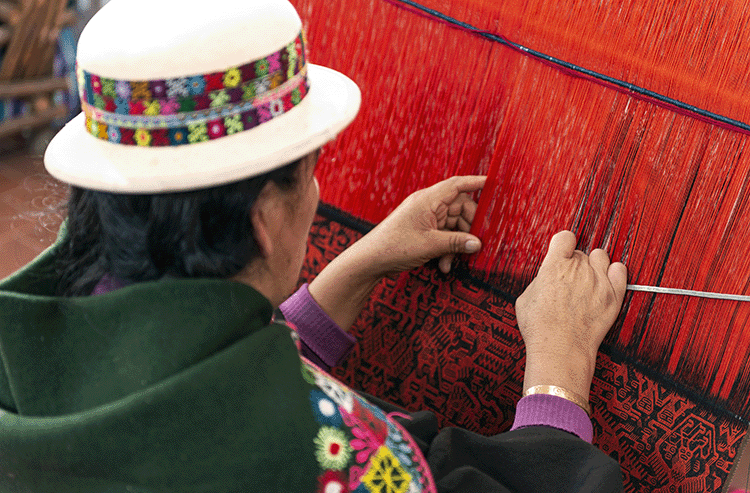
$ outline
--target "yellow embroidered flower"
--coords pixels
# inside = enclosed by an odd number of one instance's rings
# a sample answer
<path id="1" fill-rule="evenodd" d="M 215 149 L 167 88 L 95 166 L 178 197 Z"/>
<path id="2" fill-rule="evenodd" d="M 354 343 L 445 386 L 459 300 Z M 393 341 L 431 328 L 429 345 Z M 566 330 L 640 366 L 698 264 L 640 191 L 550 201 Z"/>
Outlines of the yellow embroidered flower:
<path id="1" fill-rule="evenodd" d="M 135 142 L 136 140 L 137 145 L 142 146 L 149 146 L 151 139 L 151 135 L 149 131 L 144 129 L 137 129 L 134 134 Z"/>
<path id="2" fill-rule="evenodd" d="M 227 88 L 232 88 L 237 86 L 241 81 L 241 71 L 237 68 L 232 68 L 227 71 L 224 76 L 224 86 Z"/>
<path id="3" fill-rule="evenodd" d="M 362 477 L 362 481 L 368 487 L 369 491 L 381 493 L 406 493 L 410 487 L 411 476 L 400 464 L 398 460 L 387 447 L 381 446 L 376 455 L 371 459 L 369 471 Z"/>
<path id="4" fill-rule="evenodd" d="M 197 123 L 188 125 L 188 134 L 187 138 L 190 143 L 192 143 L 208 141 L 209 139 L 207 131 L 208 131 L 207 127 L 205 123 Z"/>
<path id="5" fill-rule="evenodd" d="M 243 130 L 243 126 L 241 120 L 241 115 L 233 115 L 235 116 L 225 118 L 224 122 L 226 130 L 226 134 L 229 135 L 239 132 Z"/>
<path id="6" fill-rule="evenodd" d="M 283 79 L 281 73 L 277 72 L 276 72 L 271 76 L 270 81 L 270 89 L 274 89 L 283 83 Z"/>
<path id="7" fill-rule="evenodd" d="M 295 73 L 297 62 L 297 54 L 296 47 L 294 43 L 290 43 L 287 47 L 288 62 L 287 73 L 287 77 L 288 79 L 293 77 Z"/>
<path id="8" fill-rule="evenodd" d="M 209 96 L 211 99 L 210 107 L 217 107 L 222 106 L 228 103 L 230 99 L 230 97 L 226 91 L 222 90 L 212 93 L 210 93 Z"/>
<path id="9" fill-rule="evenodd" d="M 108 125 L 102 123 L 98 125 L 98 132 L 97 137 L 101 139 L 108 140 L 109 140 L 108 133 Z"/>
<path id="10" fill-rule="evenodd" d="M 131 94 L 132 99 L 151 99 L 151 92 L 149 88 L 149 84 L 146 80 L 142 82 L 131 82 L 132 91 Z"/>
<path id="11" fill-rule="evenodd" d="M 145 107 L 144 112 L 145 115 L 153 116 L 157 116 L 161 114 L 161 106 L 158 100 L 152 100 L 150 101 L 145 101 L 144 104 Z"/>

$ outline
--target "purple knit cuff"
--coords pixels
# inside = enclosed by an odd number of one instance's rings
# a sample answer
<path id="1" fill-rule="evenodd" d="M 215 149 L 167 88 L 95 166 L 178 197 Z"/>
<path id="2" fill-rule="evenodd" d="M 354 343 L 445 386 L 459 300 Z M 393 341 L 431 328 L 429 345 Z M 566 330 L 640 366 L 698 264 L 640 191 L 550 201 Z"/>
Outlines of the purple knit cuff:
<path id="1" fill-rule="evenodd" d="M 516 407 L 516 414 L 512 430 L 533 426 L 544 426 L 553 427 L 573 434 L 589 443 L 592 443 L 593 431 L 591 420 L 584 410 L 574 403 L 561 397 L 545 394 L 533 394 L 520 399 Z"/>
<path id="2" fill-rule="evenodd" d="M 122 288 L 128 285 L 123 281 L 108 274 L 104 274 L 100 280 L 94 288 L 91 295 L 99 295 L 108 293 Z"/>
<path id="3" fill-rule="evenodd" d="M 340 363 L 348 355 L 357 340 L 339 327 L 323 310 L 312 297 L 309 292 L 307 283 L 304 283 L 293 295 L 279 306 L 286 320 L 296 326 L 301 342 L 321 361 L 330 368 Z"/>

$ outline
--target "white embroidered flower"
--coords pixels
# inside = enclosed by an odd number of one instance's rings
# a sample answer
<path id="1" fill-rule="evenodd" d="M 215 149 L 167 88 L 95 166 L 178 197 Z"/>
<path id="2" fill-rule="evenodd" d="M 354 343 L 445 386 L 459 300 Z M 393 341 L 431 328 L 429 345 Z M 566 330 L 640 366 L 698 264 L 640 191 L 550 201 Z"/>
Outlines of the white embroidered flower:
<path id="1" fill-rule="evenodd" d="M 349 413 L 353 412 L 353 397 L 350 391 L 331 379 L 316 371 L 315 374 L 315 381 L 317 386 L 332 400 L 338 405 Z"/>
<path id="2" fill-rule="evenodd" d="M 343 431 L 329 426 L 325 426 L 320 429 L 318 434 L 314 440 L 316 447 L 316 457 L 322 469 L 341 470 L 345 468 L 351 456 L 351 449 L 346 436 Z"/>
<path id="3" fill-rule="evenodd" d="M 179 78 L 175 79 L 166 79 L 167 91 L 167 97 L 172 98 L 188 96 L 188 82 L 187 78 Z"/>

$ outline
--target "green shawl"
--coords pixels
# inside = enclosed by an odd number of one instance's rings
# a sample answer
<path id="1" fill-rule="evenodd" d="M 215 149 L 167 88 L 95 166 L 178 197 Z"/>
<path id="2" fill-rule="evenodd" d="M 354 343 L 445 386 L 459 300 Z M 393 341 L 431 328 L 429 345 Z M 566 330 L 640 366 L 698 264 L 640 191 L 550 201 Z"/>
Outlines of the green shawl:
<path id="1" fill-rule="evenodd" d="M 118 492 L 196 492 L 314 491 L 318 465 L 308 459 L 314 455 L 313 441 L 319 428 L 311 414 L 309 397 L 312 386 L 303 379 L 298 353 L 286 326 L 271 323 L 272 305 L 256 291 L 243 284 L 220 280 L 169 280 L 141 283 L 99 296 L 63 298 L 53 296 L 56 280 L 54 269 L 56 244 L 0 285 L 0 491 L 45 493 Z"/>

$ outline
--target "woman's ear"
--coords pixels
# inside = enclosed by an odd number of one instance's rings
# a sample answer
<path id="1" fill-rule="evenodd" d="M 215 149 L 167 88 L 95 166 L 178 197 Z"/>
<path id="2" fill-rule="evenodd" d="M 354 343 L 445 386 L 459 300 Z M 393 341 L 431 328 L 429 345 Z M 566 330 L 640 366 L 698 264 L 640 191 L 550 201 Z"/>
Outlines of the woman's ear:
<path id="1" fill-rule="evenodd" d="M 274 239 L 275 233 L 274 226 L 279 224 L 277 208 L 280 206 L 276 196 L 270 188 L 274 188 L 271 183 L 267 183 L 252 206 L 250 212 L 253 235 L 259 250 L 260 256 L 265 259 L 269 258 L 273 253 Z"/>

